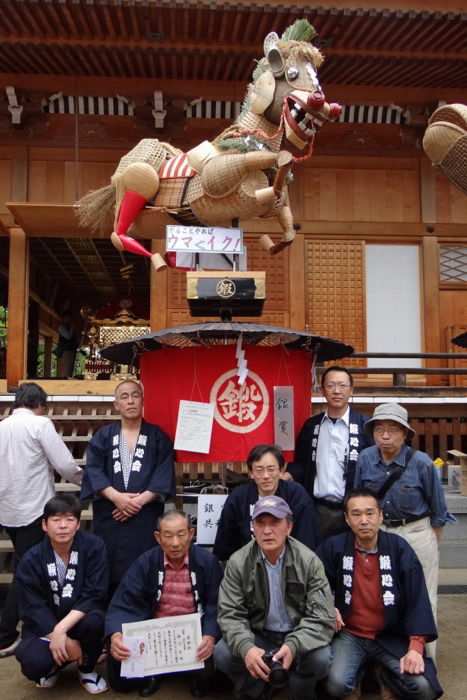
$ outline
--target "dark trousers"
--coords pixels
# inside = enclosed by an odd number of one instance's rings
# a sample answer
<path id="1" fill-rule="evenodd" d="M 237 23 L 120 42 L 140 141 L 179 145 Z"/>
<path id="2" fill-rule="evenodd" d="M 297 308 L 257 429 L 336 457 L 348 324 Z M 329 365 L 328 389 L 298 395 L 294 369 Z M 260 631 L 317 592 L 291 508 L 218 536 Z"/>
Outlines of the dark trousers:
<path id="1" fill-rule="evenodd" d="M 331 646 L 327 645 L 296 656 L 289 672 L 288 684 L 291 698 L 295 700 L 313 700 L 316 683 L 327 675 L 331 659 Z M 242 658 L 234 656 L 223 639 L 216 644 L 214 655 L 214 661 L 217 669 L 227 675 L 233 681 L 236 697 L 246 696 L 255 699 L 259 698 L 266 687 L 266 683 L 262 680 L 253 678 L 248 671 Z M 265 636 L 255 635 L 255 645 L 266 651 L 276 651 L 284 641 Z"/>
<path id="2" fill-rule="evenodd" d="M 93 670 L 102 651 L 104 640 L 104 613 L 100 611 L 91 611 L 67 632 L 69 637 L 80 642 L 83 653 L 83 664 L 79 667 L 81 672 L 89 672 Z M 49 642 L 37 637 L 26 636 L 21 642 L 16 651 L 16 657 L 20 664 L 22 672 L 27 678 L 36 682 L 50 674 L 56 665 L 49 648 Z"/>
<path id="3" fill-rule="evenodd" d="M 26 526 L 17 528 L 9 527 L 4 527 L 11 540 L 14 548 L 14 554 L 13 565 L 15 570 L 18 562 L 25 552 L 33 546 L 41 541 L 44 535 L 41 525 L 41 517 Z M 17 595 L 15 580 L 13 579 L 8 591 L 3 611 L 0 622 L 0 647 L 5 647 L 14 642 L 18 634 L 17 629 L 19 618 L 18 612 Z"/>
<path id="4" fill-rule="evenodd" d="M 124 693 L 130 692 L 142 688 L 150 679 L 149 677 L 139 678 L 129 678 L 121 677 L 121 664 L 118 662 L 109 654 L 107 662 L 107 679 L 112 689 L 117 692 Z M 208 687 L 214 676 L 214 667 L 212 657 L 205 662 L 205 668 L 194 671 L 190 671 L 183 674 L 190 677 L 191 682 L 195 681 L 201 685 Z M 161 674 L 158 678 L 162 679 L 165 675 Z"/>
<path id="5" fill-rule="evenodd" d="M 345 519 L 343 509 L 343 505 L 339 508 L 327 506 L 325 503 L 315 500 L 315 504 L 317 513 L 320 535 L 320 539 L 323 540 L 328 537 L 346 532 L 348 529 Z"/>

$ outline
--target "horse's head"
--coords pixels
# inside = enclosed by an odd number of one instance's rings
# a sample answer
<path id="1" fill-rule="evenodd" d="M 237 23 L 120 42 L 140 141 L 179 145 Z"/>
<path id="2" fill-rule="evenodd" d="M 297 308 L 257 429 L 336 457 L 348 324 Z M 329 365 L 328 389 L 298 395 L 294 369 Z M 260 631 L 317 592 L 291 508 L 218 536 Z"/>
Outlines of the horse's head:
<path id="1" fill-rule="evenodd" d="M 299 150 L 304 150 L 313 139 L 316 132 L 324 122 L 337 119 L 342 111 L 340 105 L 327 103 L 318 79 L 317 71 L 324 59 L 319 49 L 308 42 L 315 34 L 313 27 L 305 20 L 299 20 L 287 30 L 280 39 L 276 33 L 269 33 L 264 42 L 264 57 L 259 62 L 250 85 L 248 95 L 248 106 L 251 111 L 264 117 L 274 124 L 283 123 L 286 138 Z M 298 40 L 294 38 L 305 34 L 308 40 Z"/>

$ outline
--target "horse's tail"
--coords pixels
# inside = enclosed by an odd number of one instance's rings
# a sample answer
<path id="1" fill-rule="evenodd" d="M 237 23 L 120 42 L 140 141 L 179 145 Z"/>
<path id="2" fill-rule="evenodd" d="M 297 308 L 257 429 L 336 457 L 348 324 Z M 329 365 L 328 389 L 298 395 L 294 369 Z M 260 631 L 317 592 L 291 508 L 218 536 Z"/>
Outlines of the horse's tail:
<path id="1" fill-rule="evenodd" d="M 116 202 L 116 187 L 113 183 L 101 188 L 89 192 L 76 202 L 79 225 L 84 228 L 88 228 L 95 233 L 102 233 L 105 229 L 110 227 L 114 217 Z"/>

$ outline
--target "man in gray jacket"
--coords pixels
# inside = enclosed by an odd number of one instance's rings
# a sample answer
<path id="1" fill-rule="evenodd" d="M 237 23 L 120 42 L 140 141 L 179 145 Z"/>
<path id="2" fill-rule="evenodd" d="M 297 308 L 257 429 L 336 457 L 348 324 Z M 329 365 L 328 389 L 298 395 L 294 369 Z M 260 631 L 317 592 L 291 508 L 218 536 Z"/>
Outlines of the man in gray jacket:
<path id="1" fill-rule="evenodd" d="M 331 592 L 320 560 L 310 549 L 289 536 L 293 525 L 291 509 L 281 497 L 267 495 L 257 501 L 252 514 L 253 528 L 255 539 L 233 554 L 228 562 L 220 589 L 218 605 L 218 621 L 223 637 L 216 646 L 214 656 L 216 666 L 230 677 L 234 684 L 237 698 L 256 698 L 276 683 L 276 673 L 271 673 L 271 665 L 275 664 L 287 671 L 286 678 L 278 679 L 278 684 L 288 682 L 293 700 L 312 700 L 316 682 L 327 675 L 330 662 L 330 644 L 335 628 L 335 612 Z"/>

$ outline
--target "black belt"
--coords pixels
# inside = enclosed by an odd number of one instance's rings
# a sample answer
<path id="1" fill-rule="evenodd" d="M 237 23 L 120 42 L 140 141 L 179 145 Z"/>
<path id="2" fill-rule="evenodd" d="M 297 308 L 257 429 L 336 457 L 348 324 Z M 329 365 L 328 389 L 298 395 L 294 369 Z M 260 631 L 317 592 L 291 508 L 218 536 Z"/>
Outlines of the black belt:
<path id="1" fill-rule="evenodd" d="M 337 510 L 342 511 L 343 509 L 343 503 L 341 502 L 334 501 L 328 500 L 321 498 L 314 498 L 315 502 L 323 506 L 333 510 Z"/>
<path id="2" fill-rule="evenodd" d="M 384 519 L 384 524 L 388 527 L 399 527 L 428 517 L 428 514 L 418 516 L 410 516 L 406 518 L 400 519 Z"/>

